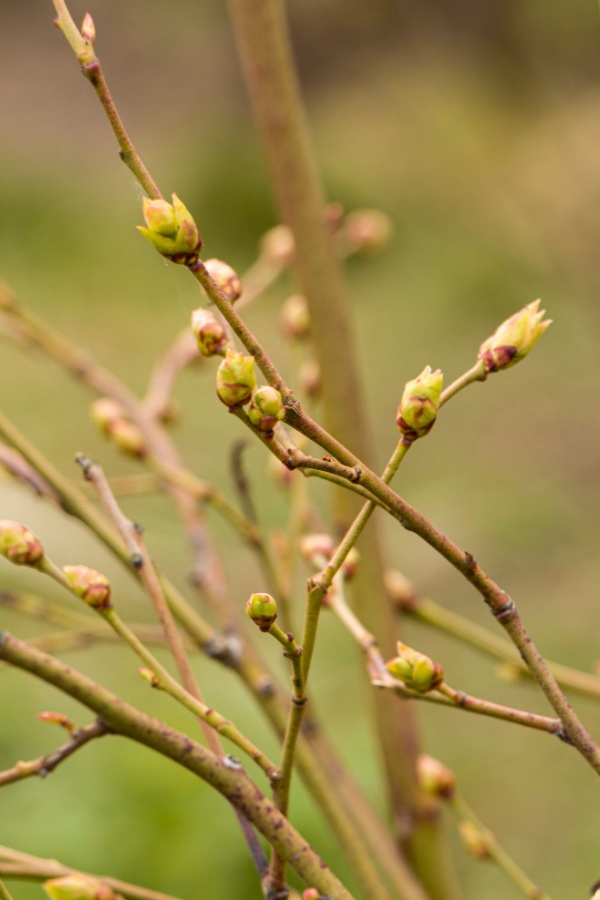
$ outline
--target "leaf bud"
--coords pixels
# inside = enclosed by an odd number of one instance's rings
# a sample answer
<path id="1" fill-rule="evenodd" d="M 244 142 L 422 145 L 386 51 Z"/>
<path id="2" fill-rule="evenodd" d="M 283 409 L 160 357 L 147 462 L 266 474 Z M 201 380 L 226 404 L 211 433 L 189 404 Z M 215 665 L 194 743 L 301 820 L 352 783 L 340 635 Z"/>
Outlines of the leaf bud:
<path id="1" fill-rule="evenodd" d="M 86 13 L 82 21 L 81 32 L 82 37 L 91 44 L 94 44 L 96 34 L 94 21 L 89 13 Z"/>
<path id="2" fill-rule="evenodd" d="M 406 442 L 411 443 L 415 440 L 424 436 L 431 430 L 435 421 L 440 403 L 443 381 L 443 376 L 440 370 L 433 372 L 428 365 L 417 378 L 406 383 L 401 402 L 397 412 L 397 425 Z"/>
<path id="3" fill-rule="evenodd" d="M 75 725 L 65 714 L 57 712 L 44 711 L 37 714 L 37 717 L 40 721 L 51 724 L 56 724 L 63 728 L 71 734 L 75 731 Z"/>
<path id="4" fill-rule="evenodd" d="M 77 872 L 73 872 L 68 875 L 47 881 L 43 885 L 45 891 L 51 900 L 118 900 L 119 896 L 107 885 L 95 878 Z"/>
<path id="5" fill-rule="evenodd" d="M 97 427 L 103 434 L 108 435 L 112 427 L 116 421 L 127 418 L 127 412 L 118 402 L 108 397 L 100 397 L 91 406 L 90 413 L 92 420 Z"/>
<path id="6" fill-rule="evenodd" d="M 300 340 L 308 336 L 310 329 L 310 320 L 306 298 L 302 295 L 298 294 L 294 294 L 287 298 L 282 306 L 279 321 L 281 331 L 285 337 L 296 340 Z"/>
<path id="7" fill-rule="evenodd" d="M 248 413 L 251 422 L 262 431 L 267 432 L 271 432 L 279 421 L 282 421 L 285 417 L 285 411 L 280 392 L 274 388 L 269 386 L 264 386 L 254 391 Z"/>
<path id="8" fill-rule="evenodd" d="M 442 683 L 444 675 L 442 667 L 425 655 L 398 641 L 397 647 L 398 656 L 386 663 L 386 667 L 392 676 L 403 682 L 407 688 L 414 690 L 420 693 L 427 693 L 434 689 Z"/>
<path id="9" fill-rule="evenodd" d="M 479 349 L 478 358 L 484 362 L 487 373 L 496 372 L 514 365 L 529 353 L 537 341 L 548 327 L 552 320 L 542 321 L 546 310 L 539 310 L 540 299 L 538 299 L 510 317 L 497 328 L 494 334 L 483 343 Z"/>
<path id="10" fill-rule="evenodd" d="M 246 613 L 259 628 L 262 631 L 268 631 L 277 618 L 277 605 L 275 599 L 267 593 L 253 593 L 246 604 Z"/>
<path id="11" fill-rule="evenodd" d="M 321 372 L 320 367 L 315 359 L 307 359 L 301 365 L 298 376 L 301 386 L 308 396 L 315 398 L 319 396 L 321 389 Z"/>
<path id="12" fill-rule="evenodd" d="M 293 235 L 290 228 L 282 224 L 269 229 L 263 236 L 260 243 L 260 250 L 261 256 L 265 257 L 277 265 L 285 265 L 290 263 L 294 256 L 295 250 L 295 245 Z"/>
<path id="13" fill-rule="evenodd" d="M 254 367 L 254 358 L 233 350 L 227 349 L 225 358 L 221 363 L 217 371 L 217 394 L 220 400 L 230 408 L 242 406 L 249 402 L 256 385 L 256 379 Z"/>
<path id="14" fill-rule="evenodd" d="M 377 252 L 385 247 L 390 241 L 393 229 L 392 221 L 388 215 L 381 210 L 373 209 L 360 209 L 349 213 L 344 222 L 343 233 L 349 251 L 359 254 L 369 255 Z"/>
<path id="15" fill-rule="evenodd" d="M 473 822 L 463 818 L 459 823 L 458 828 L 460 836 L 466 848 L 471 855 L 479 859 L 485 859 L 490 857 L 489 842 L 494 839 L 490 832 L 483 833 L 481 829 Z"/>
<path id="16" fill-rule="evenodd" d="M 308 888 L 303 891 L 302 896 L 302 900 L 320 900 L 321 896 L 318 890 L 314 888 Z"/>
<path id="17" fill-rule="evenodd" d="M 176 194 L 172 194 L 172 205 L 161 199 L 143 199 L 143 212 L 147 227 L 137 226 L 138 230 L 146 237 L 161 254 L 174 262 L 190 266 L 197 262 L 202 245 L 202 241 L 192 216 Z"/>
<path id="18" fill-rule="evenodd" d="M 0 554 L 16 565 L 36 566 L 44 556 L 44 549 L 38 537 L 24 526 L 11 520 L 0 520 Z"/>
<path id="19" fill-rule="evenodd" d="M 386 590 L 391 601 L 398 609 L 411 611 L 418 599 L 415 587 L 409 579 L 399 571 L 394 569 L 389 569 L 384 574 L 384 581 Z"/>
<path id="20" fill-rule="evenodd" d="M 206 357 L 223 354 L 227 343 L 227 334 L 225 329 L 212 312 L 204 308 L 200 307 L 192 312 L 191 323 L 191 327 L 197 342 L 198 348 L 201 354 Z"/>
<path id="21" fill-rule="evenodd" d="M 417 759 L 417 776 L 419 784 L 423 791 L 428 794 L 443 799 L 449 799 L 453 796 L 456 785 L 456 778 L 452 770 L 436 759 L 426 754 L 420 754 Z"/>
<path id="22" fill-rule="evenodd" d="M 204 265 L 210 276 L 228 300 L 233 303 L 241 297 L 243 290 L 241 281 L 235 270 L 225 262 L 219 259 L 213 258 L 205 261 Z"/>
<path id="23" fill-rule="evenodd" d="M 300 551 L 305 560 L 312 565 L 321 566 L 325 564 L 331 557 L 335 549 L 335 544 L 333 538 L 328 534 L 324 533 L 318 534 L 317 533 L 307 535 L 300 541 Z"/>
<path id="24" fill-rule="evenodd" d="M 72 591 L 92 608 L 100 612 L 112 608 L 110 581 L 101 573 L 84 565 L 64 566 L 62 570 Z"/>
<path id="25" fill-rule="evenodd" d="M 144 437 L 137 425 L 125 419 L 118 419 L 112 425 L 109 432 L 110 437 L 118 448 L 126 454 L 142 460 L 146 455 L 146 446 Z"/>
<path id="26" fill-rule="evenodd" d="M 149 683 L 151 687 L 156 688 L 160 688 L 160 682 L 157 676 L 154 671 L 149 668 L 145 667 L 139 667 L 138 672 L 143 679 Z"/>

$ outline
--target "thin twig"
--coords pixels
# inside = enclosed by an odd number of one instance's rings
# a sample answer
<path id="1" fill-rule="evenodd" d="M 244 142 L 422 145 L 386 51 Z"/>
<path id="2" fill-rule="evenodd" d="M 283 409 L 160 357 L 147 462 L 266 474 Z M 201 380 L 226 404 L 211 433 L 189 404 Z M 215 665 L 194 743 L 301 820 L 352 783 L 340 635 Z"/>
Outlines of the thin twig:
<path id="1" fill-rule="evenodd" d="M 77 729 L 69 740 L 57 749 L 36 759 L 27 762 L 21 761 L 11 768 L 0 773 L 0 787 L 29 777 L 38 776 L 43 778 L 50 774 L 54 769 L 78 750 L 92 740 L 107 735 L 111 731 L 100 719 L 89 725 Z"/>

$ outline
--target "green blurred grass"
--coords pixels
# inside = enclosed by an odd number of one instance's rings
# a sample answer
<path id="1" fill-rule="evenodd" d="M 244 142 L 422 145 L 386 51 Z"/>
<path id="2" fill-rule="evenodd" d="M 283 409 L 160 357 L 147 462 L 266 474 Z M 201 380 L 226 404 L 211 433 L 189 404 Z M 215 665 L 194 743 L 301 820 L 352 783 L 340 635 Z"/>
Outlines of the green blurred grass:
<path id="1" fill-rule="evenodd" d="M 347 265 L 378 463 L 382 465 L 395 441 L 395 410 L 404 382 L 429 364 L 443 368 L 448 382 L 470 365 L 479 344 L 503 318 L 540 295 L 555 323 L 526 363 L 467 391 L 446 408 L 430 438 L 412 451 L 398 478 L 398 490 L 478 560 L 514 597 L 543 652 L 587 669 L 597 657 L 598 511 L 598 231 L 599 166 L 596 153 L 600 99 L 596 80 L 530 85 L 513 96 L 485 56 L 443 44 L 417 44 L 401 57 L 389 51 L 356 61 L 352 76 L 311 83 L 311 107 L 317 144 L 330 195 L 348 206 L 382 206 L 393 217 L 397 232 L 385 256 Z M 0 237 L 1 273 L 25 303 L 105 363 L 137 391 L 143 391 L 153 364 L 200 301 L 192 280 L 161 261 L 136 235 L 140 194 L 118 161 L 101 116 L 84 91 L 51 96 L 55 64 L 57 83 L 78 83 L 76 67 L 67 68 L 65 47 L 57 40 L 45 57 L 52 62 L 35 88 L 48 100 L 39 124 L 60 123 L 34 140 L 32 122 L 21 121 L 0 151 L 0 187 L 4 224 Z M 254 899 L 259 892 L 231 813 L 207 788 L 141 750 L 105 739 L 45 780 L 11 786 L 2 792 L 0 842 L 192 898 Z M 598 826 L 591 770 L 569 749 L 540 735 L 444 710 L 419 709 L 428 750 L 454 767 L 468 800 L 525 869 L 556 898 L 584 896 L 597 871 Z M 259 148 L 235 91 L 223 88 L 224 108 L 212 94 L 201 118 L 177 119 L 164 89 L 153 119 L 146 114 L 142 70 L 122 59 L 114 87 L 165 192 L 175 189 L 197 215 L 210 255 L 219 255 L 241 269 L 251 262 L 260 233 L 275 221 Z M 89 392 L 30 349 L 24 351 L 1 338 L 2 407 L 66 474 L 78 477 L 71 459 L 80 449 L 101 460 L 109 472 L 134 471 L 96 436 L 88 419 Z M 332 734 L 362 783 L 381 806 L 378 760 L 368 732 L 368 697 L 357 654 L 345 634 L 326 617 L 316 658 L 314 691 Z M 175 393 L 186 414 L 173 432 L 190 467 L 232 495 L 226 455 L 240 428 L 214 400 L 212 367 L 207 365 L 184 374 Z M 81 529 L 11 483 L 1 482 L 1 517 L 22 519 L 40 535 L 59 563 L 85 562 L 109 573 L 133 618 L 147 616 L 142 595 Z M 4 669 L 0 670 L 0 768 L 49 750 L 58 738 L 34 719 L 40 708 L 59 708 L 85 722 L 85 714 L 41 684 Z M 390 561 L 404 570 L 425 594 L 488 625 L 488 615 L 474 592 L 415 538 L 389 525 L 385 532 Z M 503 702 L 547 712 L 534 687 L 502 684 L 486 660 L 413 624 L 406 637 L 443 662 L 452 685 Z M 138 684 L 135 661 L 115 648 L 102 647 L 68 659 L 128 698 L 185 729 L 184 715 Z M 149 545 L 162 566 L 186 592 L 189 560 L 178 521 L 163 500 L 142 498 L 126 503 L 127 512 L 144 524 Z M 207 699 L 273 753 L 275 744 L 260 715 L 230 676 L 204 659 L 194 662 Z M 283 284 L 248 312 L 248 321 L 292 380 L 292 358 L 277 335 L 275 315 L 290 285 Z M 516 895 L 491 866 L 470 861 L 452 837 L 466 897 L 499 900 Z M 298 784 L 293 799 L 293 820 L 341 875 L 347 875 L 332 837 Z M 227 577 L 239 603 L 261 585 L 252 559 L 211 515 L 226 552 Z M 263 521 L 281 528 L 285 522 L 285 498 L 263 486 L 265 459 L 260 447 L 248 453 Z M 2 566 L 2 587 L 39 587 L 31 575 Z M 26 635 L 36 630 L 20 618 L 1 612 L 2 626 Z M 578 700 L 575 705 L 597 732 L 598 708 Z M 40 888 L 18 885 L 14 900 L 40 897 Z M 325 489 L 311 482 L 311 493 L 326 511 Z M 195 64 L 177 57 L 178 73 Z M 218 20 L 210 34 L 223 39 Z M 273 666 L 280 655 L 267 646 Z"/>

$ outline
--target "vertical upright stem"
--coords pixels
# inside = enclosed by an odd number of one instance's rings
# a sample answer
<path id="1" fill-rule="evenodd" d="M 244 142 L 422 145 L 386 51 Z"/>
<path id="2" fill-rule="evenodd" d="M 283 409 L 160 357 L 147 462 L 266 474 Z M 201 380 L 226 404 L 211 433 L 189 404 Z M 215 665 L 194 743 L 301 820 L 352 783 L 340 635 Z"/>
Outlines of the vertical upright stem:
<path id="1" fill-rule="evenodd" d="M 281 217 L 293 232 L 295 243 L 295 272 L 299 287 L 308 301 L 315 347 L 322 375 L 323 395 L 328 430 L 363 460 L 372 458 L 348 306 L 341 269 L 332 247 L 324 219 L 324 193 L 312 150 L 308 126 L 293 61 L 283 0 L 228 0 L 247 86 L 265 146 Z M 415 765 L 419 744 L 414 711 L 408 704 L 394 706 L 386 691 L 374 695 L 374 709 L 395 825 L 414 862 L 416 870 L 434 900 L 453 900 L 458 896 L 453 875 L 440 840 L 434 813 L 416 786 Z M 361 574 L 355 597 L 359 614 L 376 636 L 384 653 L 389 649 L 397 626 L 382 583 L 383 558 L 374 521 L 363 537 Z M 341 492 L 337 510 L 339 525 L 345 531 L 356 509 L 346 492 Z"/>

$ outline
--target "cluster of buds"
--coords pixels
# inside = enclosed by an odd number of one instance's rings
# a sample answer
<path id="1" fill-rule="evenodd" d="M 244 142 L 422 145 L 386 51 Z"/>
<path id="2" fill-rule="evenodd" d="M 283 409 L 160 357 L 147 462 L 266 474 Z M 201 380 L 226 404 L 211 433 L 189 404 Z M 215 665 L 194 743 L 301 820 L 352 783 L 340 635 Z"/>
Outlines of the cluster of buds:
<path id="1" fill-rule="evenodd" d="M 103 612 L 112 608 L 110 583 L 104 575 L 91 568 L 81 565 L 75 566 L 64 566 L 62 570 L 72 591 L 92 608 L 99 612 Z"/>
<path id="2" fill-rule="evenodd" d="M 258 627 L 263 632 L 268 631 L 275 621 L 277 617 L 277 605 L 275 600 L 269 593 L 253 593 L 246 603 L 246 613 Z"/>
<path id="3" fill-rule="evenodd" d="M 443 670 L 439 663 L 435 662 L 425 655 L 398 641 L 397 646 L 398 656 L 387 662 L 386 667 L 392 676 L 404 683 L 406 687 L 420 693 L 427 693 L 433 690 L 443 682 L 444 675 Z"/>
<path id="4" fill-rule="evenodd" d="M 328 534 L 313 533 L 305 536 L 300 543 L 300 553 L 311 566 L 324 567 L 334 555 L 336 545 L 332 537 Z M 350 579 L 356 572 L 360 559 L 360 555 L 356 547 L 352 547 L 348 553 L 341 567 L 341 571 L 346 579 Z"/>
<path id="5" fill-rule="evenodd" d="M 138 230 L 149 240 L 158 252 L 175 263 L 191 266 L 198 262 L 202 240 L 192 216 L 176 194 L 172 194 L 172 205 L 164 200 L 143 198 L 143 214 L 147 227 L 137 226 Z"/>
<path id="6" fill-rule="evenodd" d="M 256 379 L 253 356 L 244 356 L 244 354 L 227 348 L 226 354 L 217 371 L 216 381 L 218 398 L 231 409 L 246 405 L 251 399 L 256 386 Z"/>
<path id="7" fill-rule="evenodd" d="M 216 258 L 211 258 L 204 262 L 205 268 L 212 279 L 220 290 L 232 304 L 241 297 L 243 290 L 241 281 L 235 270 L 228 263 Z"/>
<path id="8" fill-rule="evenodd" d="M 144 438 L 140 429 L 130 420 L 126 411 L 118 402 L 106 397 L 101 397 L 93 403 L 91 409 L 91 417 L 101 433 L 110 438 L 119 449 L 128 455 L 140 459 L 146 455 L 146 447 Z"/>
<path id="9" fill-rule="evenodd" d="M 36 535 L 24 526 L 16 522 L 8 520 L 0 520 L 0 554 L 16 565 L 35 566 L 44 558 L 44 549 Z"/>
<path id="10" fill-rule="evenodd" d="M 429 795 L 442 799 L 451 799 L 454 794 L 456 786 L 456 778 L 453 771 L 438 760 L 426 754 L 420 754 L 417 759 L 417 779 L 422 790 Z"/>
<path id="11" fill-rule="evenodd" d="M 269 386 L 263 386 L 255 390 L 252 395 L 251 402 L 248 412 L 249 418 L 253 425 L 262 431 L 267 432 L 272 432 L 276 425 L 285 418 L 285 410 L 280 392 L 274 388 Z"/>
<path id="12" fill-rule="evenodd" d="M 435 422 L 440 403 L 443 381 L 443 376 L 440 370 L 433 372 L 428 365 L 417 378 L 406 383 L 400 404 L 397 413 L 397 425 L 405 441 L 409 443 L 428 434 Z"/>
<path id="13" fill-rule="evenodd" d="M 114 892 L 109 886 L 97 879 L 74 871 L 68 875 L 45 882 L 43 887 L 50 900 L 122 900 L 121 895 Z"/>
<path id="14" fill-rule="evenodd" d="M 220 323 L 212 312 L 207 309 L 200 307 L 192 312 L 191 321 L 191 329 L 196 339 L 198 348 L 201 354 L 206 357 L 211 357 L 217 355 L 222 355 L 225 351 L 227 343 L 227 334 L 224 326 Z"/>
<path id="15" fill-rule="evenodd" d="M 527 355 L 550 324 L 552 320 L 542 321 L 546 310 L 539 310 L 540 300 L 536 300 L 503 322 L 496 330 L 494 334 L 483 343 L 479 349 L 478 358 L 484 362 L 486 373 L 493 373 L 509 367 L 515 364 Z"/>

